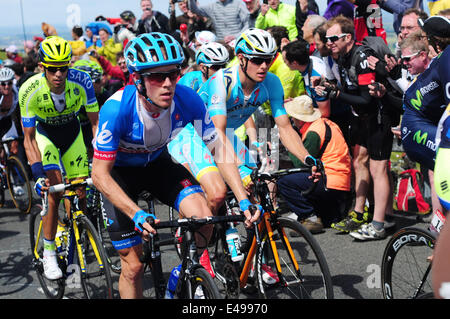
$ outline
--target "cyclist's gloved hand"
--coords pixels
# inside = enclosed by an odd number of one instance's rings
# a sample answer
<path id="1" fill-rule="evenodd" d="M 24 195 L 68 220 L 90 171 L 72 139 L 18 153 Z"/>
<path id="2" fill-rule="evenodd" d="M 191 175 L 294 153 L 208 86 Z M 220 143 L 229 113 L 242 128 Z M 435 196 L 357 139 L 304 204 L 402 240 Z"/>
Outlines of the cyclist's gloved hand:
<path id="1" fill-rule="evenodd" d="M 141 233 L 144 231 L 143 224 L 146 223 L 146 219 L 147 217 L 151 217 L 155 220 L 156 220 L 156 216 L 154 214 L 148 213 L 143 210 L 140 210 L 136 212 L 132 220 L 135 224 L 135 230 Z M 145 229 L 148 231 L 150 230 Z"/>
<path id="2" fill-rule="evenodd" d="M 325 170 L 322 162 L 320 159 L 317 159 L 310 155 L 308 155 L 305 157 L 304 164 L 307 166 L 312 168 L 315 167 L 315 169 L 312 169 L 312 174 L 310 178 L 312 178 L 314 182 L 317 182 L 319 179 L 321 175 L 321 171 Z"/>
<path id="3" fill-rule="evenodd" d="M 45 179 L 44 177 L 41 177 L 37 179 L 35 183 L 34 188 L 38 196 L 42 197 L 43 195 L 43 187 L 45 187 L 46 186 Z"/>
<path id="4" fill-rule="evenodd" d="M 254 222 L 258 221 L 264 211 L 263 210 L 262 206 L 258 204 L 252 204 L 249 199 L 244 199 L 239 202 L 240 210 L 244 212 L 244 214 L 247 210 L 250 214 L 250 209 L 252 206 L 256 208 L 259 212 L 260 213 L 256 213 L 252 216 L 246 215 L 247 218 L 246 225 L 249 226 Z"/>

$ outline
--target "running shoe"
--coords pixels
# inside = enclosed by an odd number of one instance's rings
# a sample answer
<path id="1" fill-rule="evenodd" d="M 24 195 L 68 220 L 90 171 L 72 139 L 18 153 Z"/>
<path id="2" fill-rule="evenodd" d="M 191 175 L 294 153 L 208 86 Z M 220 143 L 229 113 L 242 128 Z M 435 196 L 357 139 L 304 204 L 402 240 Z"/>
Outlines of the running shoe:
<path id="1" fill-rule="evenodd" d="M 356 230 L 362 226 L 363 224 L 367 223 L 368 214 L 364 213 L 363 215 L 363 219 L 358 219 L 355 211 L 351 211 L 344 219 L 337 223 L 332 223 L 331 227 L 339 231 L 344 232 L 351 232 Z"/>
<path id="2" fill-rule="evenodd" d="M 357 231 L 350 232 L 350 236 L 356 239 L 365 241 L 366 240 L 377 240 L 384 239 L 386 236 L 386 232 L 384 228 L 380 230 L 376 230 L 372 223 L 368 223 L 370 224 L 365 224 L 360 227 Z"/>

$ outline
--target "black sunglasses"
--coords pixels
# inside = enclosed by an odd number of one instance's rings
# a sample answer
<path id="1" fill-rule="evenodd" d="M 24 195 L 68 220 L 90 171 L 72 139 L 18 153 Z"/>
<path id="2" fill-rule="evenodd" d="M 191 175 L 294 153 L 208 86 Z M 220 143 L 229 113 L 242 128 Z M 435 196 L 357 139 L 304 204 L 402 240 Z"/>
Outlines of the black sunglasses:
<path id="1" fill-rule="evenodd" d="M 70 66 L 63 66 L 59 67 L 53 66 L 49 66 L 44 68 L 46 69 L 46 70 L 51 73 L 56 73 L 57 71 L 61 71 L 61 73 L 63 73 L 67 71 L 69 67 Z"/>
<path id="2" fill-rule="evenodd" d="M 327 42 L 329 41 L 333 43 L 349 34 L 350 33 L 343 33 L 339 35 L 327 36 L 326 35 Z"/>
<path id="3" fill-rule="evenodd" d="M 264 63 L 265 61 L 266 65 L 270 65 L 272 63 L 273 59 L 273 57 L 268 58 L 256 57 L 252 57 L 246 56 L 248 60 L 252 63 L 256 65 L 260 65 Z"/>
<path id="4" fill-rule="evenodd" d="M 14 81 L 8 81 L 6 82 L 1 82 L 0 85 L 2 86 L 6 86 L 7 85 L 12 86 L 13 82 Z"/>
<path id="5" fill-rule="evenodd" d="M 147 78 L 151 81 L 159 83 L 163 83 L 168 77 L 172 83 L 173 82 L 177 80 L 179 76 L 181 71 L 179 67 L 176 69 L 165 72 L 146 72 L 140 73 L 143 77 Z"/>
<path id="6" fill-rule="evenodd" d="M 211 65 L 209 68 L 215 71 L 217 71 L 221 69 L 226 67 L 226 64 L 221 64 L 217 65 Z"/>

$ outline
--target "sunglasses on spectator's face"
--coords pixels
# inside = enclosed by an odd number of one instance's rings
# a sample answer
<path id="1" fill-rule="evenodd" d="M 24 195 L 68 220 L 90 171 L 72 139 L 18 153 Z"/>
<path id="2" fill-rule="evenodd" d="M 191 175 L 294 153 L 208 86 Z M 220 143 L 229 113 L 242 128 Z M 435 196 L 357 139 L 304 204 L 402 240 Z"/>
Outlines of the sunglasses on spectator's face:
<path id="1" fill-rule="evenodd" d="M 264 58 L 260 57 L 255 57 L 245 56 L 250 62 L 254 64 L 259 66 L 260 65 L 264 63 L 266 63 L 266 65 L 270 65 L 272 63 L 273 57 Z"/>
<path id="2" fill-rule="evenodd" d="M 327 42 L 331 42 L 333 43 L 349 34 L 350 33 L 343 33 L 339 35 L 327 36 L 326 35 Z"/>
<path id="3" fill-rule="evenodd" d="M 7 85 L 12 86 L 13 82 L 14 81 L 8 81 L 6 82 L 1 82 L 0 85 L 2 86 L 6 86 Z"/>
<path id="4" fill-rule="evenodd" d="M 180 68 L 179 68 L 164 72 L 144 72 L 140 74 L 145 78 L 148 78 L 151 82 L 158 83 L 162 83 L 168 78 L 169 78 L 171 82 L 175 82 L 178 78 L 181 72 Z"/>
<path id="5" fill-rule="evenodd" d="M 401 58 L 403 62 L 410 62 L 411 59 L 416 56 L 420 54 L 423 51 L 419 51 L 415 53 L 407 56 L 403 56 L 402 54 Z"/>
<path id="6" fill-rule="evenodd" d="M 63 73 L 67 71 L 69 67 L 69 66 L 65 65 L 67 66 L 59 66 L 61 67 L 53 66 L 49 66 L 45 67 L 46 70 L 51 73 L 56 73 L 57 71 L 61 71 L 61 73 Z"/>

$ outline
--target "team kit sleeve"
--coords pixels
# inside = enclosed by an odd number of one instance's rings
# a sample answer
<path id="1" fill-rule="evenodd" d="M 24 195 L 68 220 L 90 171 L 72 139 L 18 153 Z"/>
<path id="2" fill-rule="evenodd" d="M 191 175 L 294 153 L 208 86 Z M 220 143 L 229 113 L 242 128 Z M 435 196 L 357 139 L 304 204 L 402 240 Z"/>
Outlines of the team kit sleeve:
<path id="1" fill-rule="evenodd" d="M 33 94 L 34 90 L 39 86 L 39 81 L 34 77 L 24 83 L 19 90 L 19 103 L 21 116 L 22 124 L 25 128 L 30 127 L 35 127 L 36 123 L 36 115 L 34 111 L 34 107 L 36 103 L 35 100 L 36 94 Z"/>
<path id="2" fill-rule="evenodd" d="M 267 87 L 269 94 L 269 99 L 272 112 L 274 118 L 282 115 L 286 115 L 287 113 L 284 107 L 284 91 L 280 79 L 275 75 L 271 73 L 268 73 L 266 79 Z"/>
<path id="3" fill-rule="evenodd" d="M 376 73 L 375 71 L 370 69 L 369 66 L 368 59 L 367 61 L 368 56 L 364 53 L 360 55 L 359 56 L 358 62 L 355 67 L 355 68 L 357 76 L 358 85 L 361 86 L 367 86 L 373 82 L 376 81 Z"/>
<path id="4" fill-rule="evenodd" d="M 203 86 L 207 88 L 201 93 L 202 98 L 206 105 L 209 113 L 211 117 L 218 115 L 227 115 L 226 102 L 227 93 L 223 75 L 222 70 L 213 75 L 209 80 L 209 83 L 205 83 Z"/>

